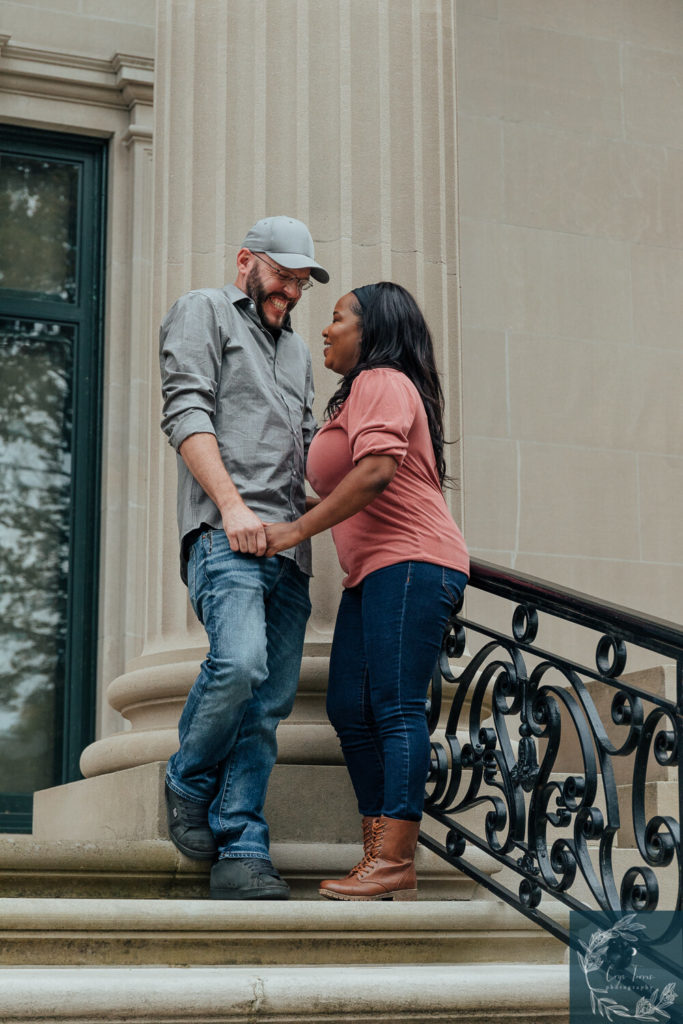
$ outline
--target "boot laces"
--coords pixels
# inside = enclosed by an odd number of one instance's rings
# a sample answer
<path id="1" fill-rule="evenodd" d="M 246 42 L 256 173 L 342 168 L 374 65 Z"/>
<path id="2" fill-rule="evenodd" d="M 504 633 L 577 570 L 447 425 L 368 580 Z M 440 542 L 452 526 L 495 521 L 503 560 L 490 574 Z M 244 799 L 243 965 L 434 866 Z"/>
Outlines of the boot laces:
<path id="1" fill-rule="evenodd" d="M 263 875 L 279 879 L 281 878 L 277 870 L 271 862 L 261 858 L 247 858 L 242 861 L 252 875 L 258 876 Z"/>
<path id="2" fill-rule="evenodd" d="M 370 832 L 369 841 L 364 833 L 365 849 L 362 860 L 349 872 L 349 876 L 354 875 L 361 878 L 373 868 L 378 858 L 381 849 L 383 836 L 385 828 L 384 822 L 379 818 L 375 818 L 370 825 L 366 826 L 365 832 Z"/>

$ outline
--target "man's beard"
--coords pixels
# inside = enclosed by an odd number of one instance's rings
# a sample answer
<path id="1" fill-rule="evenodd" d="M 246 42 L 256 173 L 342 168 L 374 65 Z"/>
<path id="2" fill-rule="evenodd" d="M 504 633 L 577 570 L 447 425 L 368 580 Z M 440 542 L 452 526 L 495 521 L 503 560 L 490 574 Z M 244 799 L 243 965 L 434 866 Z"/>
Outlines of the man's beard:
<path id="1" fill-rule="evenodd" d="M 259 268 L 255 265 L 248 274 L 246 282 L 246 292 L 255 304 L 258 316 L 264 326 L 269 330 L 275 330 L 279 332 L 287 314 L 282 319 L 280 325 L 274 326 L 269 323 L 265 311 L 265 303 L 271 293 L 264 286 L 261 279 Z"/>

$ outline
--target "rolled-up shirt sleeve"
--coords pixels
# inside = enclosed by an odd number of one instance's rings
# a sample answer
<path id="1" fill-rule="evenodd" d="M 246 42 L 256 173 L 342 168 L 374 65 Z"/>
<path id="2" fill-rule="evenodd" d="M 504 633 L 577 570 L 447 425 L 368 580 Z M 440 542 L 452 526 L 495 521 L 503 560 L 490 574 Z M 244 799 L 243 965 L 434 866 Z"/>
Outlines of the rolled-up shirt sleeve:
<path id="1" fill-rule="evenodd" d="M 163 404 L 161 427 L 176 451 L 189 436 L 198 433 L 215 433 L 216 398 L 220 379 L 223 341 L 215 307 L 208 296 L 201 292 L 190 292 L 179 299 L 171 308 L 162 323 L 160 331 L 160 358 Z"/>
<path id="2" fill-rule="evenodd" d="M 352 459 L 355 465 L 367 455 L 390 455 L 401 465 L 408 449 L 408 435 L 415 419 L 415 400 L 412 392 L 396 373 L 385 373 L 380 370 L 362 372 L 354 381 L 348 400 L 348 433 Z"/>

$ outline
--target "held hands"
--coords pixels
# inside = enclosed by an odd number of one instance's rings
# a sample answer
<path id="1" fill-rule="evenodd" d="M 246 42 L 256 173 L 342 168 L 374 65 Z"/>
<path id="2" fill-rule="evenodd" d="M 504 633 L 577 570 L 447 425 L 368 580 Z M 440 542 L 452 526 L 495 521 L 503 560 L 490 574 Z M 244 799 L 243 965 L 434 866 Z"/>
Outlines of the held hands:
<path id="1" fill-rule="evenodd" d="M 295 546 L 301 539 L 296 523 L 285 522 L 266 524 L 265 529 L 267 544 L 265 553 L 268 558 L 288 548 Z"/>
<path id="2" fill-rule="evenodd" d="M 284 550 L 293 547 L 302 540 L 297 522 L 285 522 L 266 524 L 240 500 L 222 509 L 223 528 L 233 551 L 248 554 L 271 557 Z"/>
<path id="3" fill-rule="evenodd" d="M 230 544 L 231 551 L 263 556 L 266 552 L 266 537 L 264 524 L 244 503 L 234 504 L 229 508 L 222 510 L 223 527 Z"/>

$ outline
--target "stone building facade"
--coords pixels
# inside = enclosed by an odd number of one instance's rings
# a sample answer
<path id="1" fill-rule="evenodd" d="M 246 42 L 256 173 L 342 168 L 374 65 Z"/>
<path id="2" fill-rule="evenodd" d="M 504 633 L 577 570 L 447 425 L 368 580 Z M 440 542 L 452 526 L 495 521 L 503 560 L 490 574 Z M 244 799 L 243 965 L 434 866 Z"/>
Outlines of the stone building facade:
<path id="1" fill-rule="evenodd" d="M 101 454 L 96 665 L 74 683 L 95 702 L 80 770 L 91 781 L 160 762 L 175 748 L 175 723 L 205 644 L 177 575 L 173 456 L 161 434 L 156 339 L 162 313 L 184 290 L 232 281 L 235 255 L 247 227 L 261 215 L 289 212 L 307 222 L 332 283 L 314 288 L 296 310 L 296 327 L 313 349 L 319 414 L 335 383 L 323 368 L 320 332 L 337 297 L 353 286 L 393 278 L 414 292 L 433 329 L 446 392 L 452 508 L 474 555 L 675 621 L 683 621 L 683 422 L 679 393 L 683 370 L 683 4 L 667 0 L 305 0 L 3 0 L 0 4 L 0 126 L 102 141 L 106 153 L 101 394 Z M 316 538 L 313 601 L 297 712 L 280 732 L 283 764 L 339 765 L 339 755 L 322 710 L 325 665 L 341 577 L 329 538 Z M 53 790 L 38 800 L 43 832 L 79 830 L 49 809 L 61 805 Z"/>

